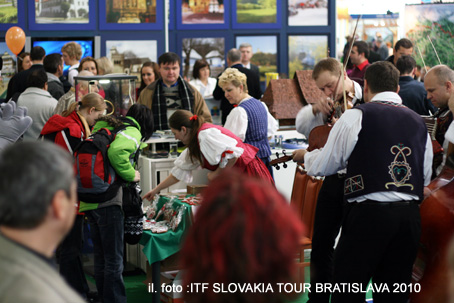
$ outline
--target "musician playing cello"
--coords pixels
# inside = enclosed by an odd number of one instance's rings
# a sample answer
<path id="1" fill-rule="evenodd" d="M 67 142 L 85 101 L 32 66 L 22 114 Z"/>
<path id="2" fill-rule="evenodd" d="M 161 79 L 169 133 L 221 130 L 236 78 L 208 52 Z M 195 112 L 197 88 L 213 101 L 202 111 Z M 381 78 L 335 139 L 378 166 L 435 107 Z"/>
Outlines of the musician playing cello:
<path id="1" fill-rule="evenodd" d="M 401 289 L 397 292 L 393 292 L 392 285 L 409 285 L 421 231 L 419 205 L 423 198 L 424 187 L 430 182 L 433 151 L 431 140 L 423 120 L 416 113 L 404 106 L 398 94 L 399 71 L 390 63 L 382 60 L 369 66 L 365 74 L 364 97 L 366 103 L 344 113 L 331 130 L 326 144 L 322 151 L 302 152 L 309 175 L 328 175 L 336 173 L 340 169 L 347 168 L 347 174 L 343 188 L 345 205 L 342 223 L 342 233 L 335 253 L 333 280 L 334 285 L 358 285 L 365 290 L 370 280 L 377 285 L 386 286 L 390 291 L 382 289 L 373 293 L 374 303 L 407 302 L 409 289 Z M 346 302 L 350 303 L 364 302 L 366 293 L 345 288 L 340 291 L 334 291 L 331 299 L 333 303 Z"/>
<path id="2" fill-rule="evenodd" d="M 335 239 L 339 232 L 342 216 L 344 171 L 326 176 L 323 184 L 320 190 L 317 202 L 314 224 L 314 230 L 312 240 L 312 247 L 310 273 L 311 277 L 311 289 L 315 289 L 317 283 L 330 283 L 332 279 L 333 263 L 333 255 Z M 312 73 L 312 77 L 315 81 L 318 88 L 323 91 L 328 99 L 307 105 L 301 109 L 296 118 L 296 126 L 297 130 L 308 138 L 310 133 L 313 128 L 324 124 L 328 122 L 328 115 L 330 115 L 334 104 L 332 98 L 336 98 L 338 101 L 343 99 L 343 88 L 345 88 L 347 94 L 353 105 L 360 103 L 362 96 L 362 89 L 359 84 L 349 78 L 343 70 L 342 64 L 337 60 L 333 58 L 326 58 L 316 64 Z M 309 302 L 313 303 L 318 302 L 329 302 L 330 292 L 314 292 L 309 293 Z M 294 153 L 294 161 L 298 160 L 298 153 L 303 150 Z M 340 78 L 341 74 L 344 79 Z"/>

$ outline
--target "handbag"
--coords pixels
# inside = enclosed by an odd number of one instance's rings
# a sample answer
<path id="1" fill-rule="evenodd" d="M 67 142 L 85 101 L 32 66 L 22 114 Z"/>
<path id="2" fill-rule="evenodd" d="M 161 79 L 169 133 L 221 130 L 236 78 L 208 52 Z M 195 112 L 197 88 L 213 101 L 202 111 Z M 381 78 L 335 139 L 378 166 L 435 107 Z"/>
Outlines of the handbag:
<path id="1" fill-rule="evenodd" d="M 122 205 L 124 214 L 124 238 L 126 242 L 131 245 L 137 244 L 139 242 L 143 232 L 143 218 L 142 199 L 140 195 L 141 191 L 140 187 L 138 183 L 132 182 L 133 183 L 123 184 L 123 201 Z"/>

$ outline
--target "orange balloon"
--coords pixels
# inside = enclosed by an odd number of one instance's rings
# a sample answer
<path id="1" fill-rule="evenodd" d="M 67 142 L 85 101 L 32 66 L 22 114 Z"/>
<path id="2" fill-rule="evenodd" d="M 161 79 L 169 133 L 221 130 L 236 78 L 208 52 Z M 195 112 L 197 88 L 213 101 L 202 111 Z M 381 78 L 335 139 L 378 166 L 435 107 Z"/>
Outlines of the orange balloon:
<path id="1" fill-rule="evenodd" d="M 20 27 L 14 26 L 9 29 L 6 33 L 5 38 L 6 43 L 11 52 L 17 55 L 21 52 L 25 45 L 25 43 L 26 37 L 24 32 Z"/>

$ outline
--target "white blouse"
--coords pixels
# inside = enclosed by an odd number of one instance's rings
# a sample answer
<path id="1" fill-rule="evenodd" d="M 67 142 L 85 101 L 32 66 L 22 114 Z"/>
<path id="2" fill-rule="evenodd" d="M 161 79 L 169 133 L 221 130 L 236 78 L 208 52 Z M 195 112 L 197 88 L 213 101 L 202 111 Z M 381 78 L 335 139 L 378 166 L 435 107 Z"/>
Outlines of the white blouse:
<path id="1" fill-rule="evenodd" d="M 208 98 L 212 97 L 213 93 L 214 90 L 216 86 L 217 80 L 214 78 L 209 77 L 206 87 L 200 79 L 194 79 L 189 82 L 189 84 L 195 87 L 200 93 L 204 98 Z"/>
<path id="2" fill-rule="evenodd" d="M 245 109 L 239 106 L 233 108 L 227 117 L 224 127 L 230 130 L 236 135 L 243 141 L 245 140 L 245 136 L 247 131 L 248 122 L 248 118 L 247 113 Z M 265 108 L 267 113 L 268 120 L 267 135 L 268 138 L 273 136 L 277 131 L 278 127 L 278 123 L 276 119 L 270 114 L 268 108 L 265 103 L 261 102 Z M 238 104 L 240 104 L 245 101 L 250 99 L 250 97 L 248 97 L 244 99 Z"/>
<path id="3" fill-rule="evenodd" d="M 229 160 L 233 158 L 238 158 L 243 154 L 244 149 L 236 146 L 238 142 L 233 138 L 221 133 L 220 129 L 214 128 L 209 128 L 199 132 L 198 139 L 202 155 L 206 159 L 210 165 L 218 165 L 222 168 L 224 168 Z M 185 149 L 175 161 L 171 173 L 177 179 L 186 183 L 192 182 L 192 171 L 201 165 L 196 158 L 193 164 L 189 155 L 189 150 Z M 223 153 L 226 151 L 231 151 L 234 153 Z"/>
<path id="4" fill-rule="evenodd" d="M 454 143 L 454 122 L 451 122 L 451 123 L 446 133 L 445 134 L 445 139 L 448 141 L 452 143 Z"/>

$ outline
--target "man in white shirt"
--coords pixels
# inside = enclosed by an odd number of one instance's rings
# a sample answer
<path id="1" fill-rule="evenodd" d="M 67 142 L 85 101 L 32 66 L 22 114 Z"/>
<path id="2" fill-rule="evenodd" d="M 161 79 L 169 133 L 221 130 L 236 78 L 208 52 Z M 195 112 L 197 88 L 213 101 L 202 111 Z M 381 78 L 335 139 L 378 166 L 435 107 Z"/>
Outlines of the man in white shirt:
<path id="1" fill-rule="evenodd" d="M 420 232 L 420 222 L 419 205 L 423 198 L 424 187 L 430 183 L 432 158 L 433 154 L 431 141 L 425 125 L 420 116 L 404 106 L 398 94 L 399 71 L 391 63 L 384 61 L 373 63 L 365 73 L 364 98 L 366 103 L 346 112 L 336 123 L 331 131 L 326 144 L 323 150 L 301 151 L 294 154 L 294 161 L 304 161 L 309 175 L 315 176 L 332 175 L 341 169 L 348 168 L 344 186 L 344 200 L 346 204 L 343 216 L 342 233 L 335 253 L 333 281 L 337 286 L 349 286 L 333 293 L 331 302 L 365 302 L 365 293 L 356 291 L 351 287 L 355 285 L 366 290 L 369 280 L 390 290 L 374 293 L 374 302 L 406 302 L 409 295 L 408 291 L 393 293 L 393 284 L 410 284 L 413 264 L 419 244 Z"/>
<path id="2" fill-rule="evenodd" d="M 44 125 L 53 114 L 54 110 L 58 103 L 56 99 L 53 98 L 47 90 L 48 85 L 47 84 L 48 78 L 44 69 L 39 69 L 32 72 L 29 77 L 28 80 L 29 87 L 19 96 L 17 103 L 20 106 L 25 106 L 28 110 L 28 114 L 33 120 L 31 127 L 24 133 L 23 140 L 37 140 Z"/>
<path id="3" fill-rule="evenodd" d="M 339 232 L 342 218 L 343 200 L 343 172 L 339 173 L 335 172 L 326 176 L 319 193 L 317 201 L 314 224 L 314 230 L 312 238 L 311 267 L 310 265 L 311 281 L 311 289 L 315 289 L 318 284 L 331 283 L 332 279 L 333 265 L 333 255 L 336 236 Z M 362 97 L 362 90 L 360 85 L 349 78 L 343 70 L 342 64 L 337 60 L 333 58 L 327 58 L 320 61 L 315 65 L 312 76 L 318 88 L 323 91 L 327 98 L 323 100 L 315 100 L 315 103 L 307 105 L 301 109 L 296 118 L 296 125 L 297 131 L 303 134 L 308 138 L 313 128 L 323 125 L 328 122 L 334 104 L 333 99 L 342 102 L 344 88 L 347 95 L 353 97 L 351 101 L 353 105 L 360 104 Z M 330 291 L 309 292 L 309 303 L 320 302 L 329 303 Z"/>

